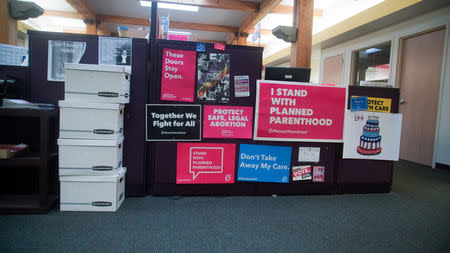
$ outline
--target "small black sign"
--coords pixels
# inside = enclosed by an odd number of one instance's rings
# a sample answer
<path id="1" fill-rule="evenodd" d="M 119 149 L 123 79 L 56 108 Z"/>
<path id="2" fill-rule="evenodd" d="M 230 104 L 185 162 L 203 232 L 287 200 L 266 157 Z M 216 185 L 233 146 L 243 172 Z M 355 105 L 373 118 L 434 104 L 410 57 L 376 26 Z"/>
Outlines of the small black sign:
<path id="1" fill-rule="evenodd" d="M 146 122 L 147 126 L 146 133 L 146 137 L 147 141 L 175 141 L 180 140 L 193 141 L 197 141 L 201 140 L 201 105 L 190 105 L 156 104 L 147 104 L 146 113 Z"/>

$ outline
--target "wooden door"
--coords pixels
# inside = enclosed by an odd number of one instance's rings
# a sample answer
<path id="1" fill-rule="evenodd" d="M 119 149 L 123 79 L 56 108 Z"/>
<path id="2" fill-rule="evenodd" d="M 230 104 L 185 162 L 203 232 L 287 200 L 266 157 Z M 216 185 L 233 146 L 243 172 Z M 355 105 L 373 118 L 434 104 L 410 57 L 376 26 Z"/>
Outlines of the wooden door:
<path id="1" fill-rule="evenodd" d="M 402 49 L 400 57 L 401 61 L 399 68 L 400 72 L 399 76 L 400 92 L 400 111 L 403 115 L 402 132 L 400 150 L 400 159 L 403 159 L 431 166 L 433 157 L 439 91 L 441 79 L 441 74 L 445 35 L 445 29 L 443 28 L 403 39 L 401 40 Z"/>
<path id="2" fill-rule="evenodd" d="M 339 54 L 341 55 L 332 56 L 324 59 L 323 68 L 323 83 L 343 84 L 343 54 Z"/>

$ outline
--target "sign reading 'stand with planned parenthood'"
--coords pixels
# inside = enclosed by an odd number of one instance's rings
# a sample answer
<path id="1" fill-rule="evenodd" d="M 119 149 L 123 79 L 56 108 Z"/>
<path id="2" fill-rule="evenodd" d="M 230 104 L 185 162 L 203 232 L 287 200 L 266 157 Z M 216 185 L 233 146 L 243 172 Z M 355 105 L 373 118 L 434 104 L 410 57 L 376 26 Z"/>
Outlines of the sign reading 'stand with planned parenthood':
<path id="1" fill-rule="evenodd" d="M 201 139 L 201 105 L 181 105 L 159 104 L 147 104 L 146 111 L 146 137 L 147 141 L 196 141 Z"/>

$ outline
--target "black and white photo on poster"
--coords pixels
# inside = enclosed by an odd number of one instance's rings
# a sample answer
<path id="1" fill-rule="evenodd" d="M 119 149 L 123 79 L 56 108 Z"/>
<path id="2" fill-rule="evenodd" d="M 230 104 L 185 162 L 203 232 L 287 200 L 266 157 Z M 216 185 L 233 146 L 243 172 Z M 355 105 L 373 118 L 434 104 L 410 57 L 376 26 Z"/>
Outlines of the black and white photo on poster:
<path id="1" fill-rule="evenodd" d="M 131 66 L 132 54 L 132 38 L 105 37 L 101 36 L 99 38 L 99 65 L 126 65 Z"/>
<path id="2" fill-rule="evenodd" d="M 221 103 L 228 103 L 230 95 L 230 54 L 214 53 L 197 53 L 197 87 L 196 91 L 198 100 L 203 101 L 209 101 Z"/>
<path id="3" fill-rule="evenodd" d="M 146 104 L 146 141 L 197 141 L 201 140 L 201 105 L 189 105 L 167 104 Z"/>
<path id="4" fill-rule="evenodd" d="M 86 42 L 68 41 L 64 41 L 48 40 L 48 58 L 47 81 L 65 81 L 64 70 L 64 63 L 79 63 L 85 52 L 86 48 Z"/>

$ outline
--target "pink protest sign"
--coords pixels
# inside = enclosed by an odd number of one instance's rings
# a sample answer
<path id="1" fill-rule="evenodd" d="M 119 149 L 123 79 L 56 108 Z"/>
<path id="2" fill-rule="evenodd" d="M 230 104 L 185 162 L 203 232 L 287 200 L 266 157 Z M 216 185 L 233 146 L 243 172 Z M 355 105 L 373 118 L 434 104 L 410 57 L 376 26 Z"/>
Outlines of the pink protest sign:
<path id="1" fill-rule="evenodd" d="M 177 34 L 169 33 L 168 35 L 168 39 L 170 40 L 174 40 L 189 41 L 189 35 L 187 34 Z"/>
<path id="2" fill-rule="evenodd" d="M 314 166 L 313 169 L 313 177 L 312 181 L 315 182 L 324 182 L 325 167 L 323 166 Z"/>
<path id="3" fill-rule="evenodd" d="M 235 161 L 235 144 L 198 143 L 177 143 L 177 175 L 176 184 L 219 184 L 234 183 Z"/>
<path id="4" fill-rule="evenodd" d="M 219 50 L 224 51 L 225 49 L 225 44 L 221 43 L 214 43 L 214 48 Z"/>
<path id="5" fill-rule="evenodd" d="M 222 106 L 204 106 L 203 134 L 203 138 L 245 138 L 252 139 L 252 127 L 253 111 L 253 107 Z"/>
<path id="6" fill-rule="evenodd" d="M 162 70 L 161 83 L 161 100 L 176 101 L 193 102 L 194 98 L 195 75 L 196 51 L 190 51 L 167 49 L 163 49 L 163 56 Z"/>
<path id="7" fill-rule="evenodd" d="M 254 140 L 304 141 L 331 142 L 342 142 L 343 136 L 343 131 L 344 117 L 346 102 L 346 87 L 338 86 L 334 87 L 301 83 L 274 81 L 258 81 L 257 88 L 257 99 L 255 113 L 255 121 Z"/>

